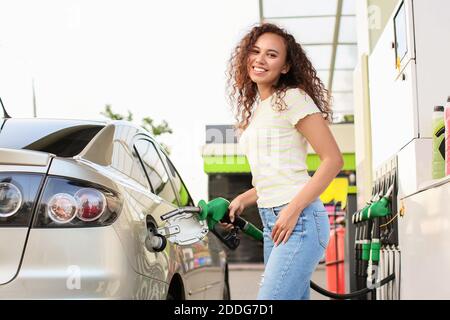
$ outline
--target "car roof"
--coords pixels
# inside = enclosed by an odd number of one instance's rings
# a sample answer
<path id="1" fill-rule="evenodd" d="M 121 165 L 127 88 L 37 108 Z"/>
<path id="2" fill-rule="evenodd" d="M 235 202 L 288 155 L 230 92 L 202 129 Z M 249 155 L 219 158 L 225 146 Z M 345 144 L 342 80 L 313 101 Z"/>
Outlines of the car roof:
<path id="1" fill-rule="evenodd" d="M 8 118 L 6 119 L 0 119 L 0 147 L 4 148 L 19 149 L 28 149 L 38 151 L 44 151 L 60 155 L 73 156 L 93 138 L 98 132 L 106 127 L 122 127 L 124 126 L 132 128 L 135 133 L 141 132 L 149 136 L 152 135 L 142 128 L 128 121 L 121 120 L 99 121 L 72 119 L 54 119 L 32 118 Z M 72 149 L 68 154 L 66 149 L 60 152 L 49 145 L 59 139 L 68 139 L 72 142 L 76 141 L 78 148 Z M 66 142 L 61 140 L 58 149 L 63 148 Z"/>
<path id="2" fill-rule="evenodd" d="M 50 128 L 49 131 L 54 130 L 71 127 L 87 125 L 85 126 L 100 126 L 104 127 L 111 124 L 114 125 L 125 125 L 130 126 L 135 128 L 142 133 L 153 137 L 153 135 L 139 126 L 129 121 L 125 120 L 98 120 L 76 119 L 68 119 L 46 118 L 0 118 L 0 133 L 7 122 L 8 126 L 13 126 L 17 128 L 21 127 L 25 127 L 29 128 L 29 126 L 43 128 Z"/>
<path id="3" fill-rule="evenodd" d="M 32 124 L 47 125 L 45 124 L 52 125 L 59 124 L 60 127 L 78 125 L 85 124 L 102 125 L 106 125 L 109 121 L 94 120 L 74 119 L 68 119 L 46 118 L 2 118 L 2 120 L 5 120 L 16 125 L 23 125 Z"/>

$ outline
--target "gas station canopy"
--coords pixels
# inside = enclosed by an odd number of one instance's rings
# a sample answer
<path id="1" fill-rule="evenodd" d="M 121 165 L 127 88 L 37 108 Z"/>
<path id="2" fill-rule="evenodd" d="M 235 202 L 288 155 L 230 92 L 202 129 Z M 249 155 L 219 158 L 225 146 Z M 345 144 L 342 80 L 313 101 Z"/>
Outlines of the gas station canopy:
<path id="1" fill-rule="evenodd" d="M 353 114 L 353 70 L 356 64 L 357 56 L 356 13 L 356 7 L 355 0 L 284 0 L 281 6 L 278 0 L 260 0 L 260 21 L 271 22 L 283 27 L 294 35 L 295 39 L 303 46 L 317 71 L 319 77 L 332 93 L 333 99 L 333 110 L 339 119 L 339 115 Z"/>

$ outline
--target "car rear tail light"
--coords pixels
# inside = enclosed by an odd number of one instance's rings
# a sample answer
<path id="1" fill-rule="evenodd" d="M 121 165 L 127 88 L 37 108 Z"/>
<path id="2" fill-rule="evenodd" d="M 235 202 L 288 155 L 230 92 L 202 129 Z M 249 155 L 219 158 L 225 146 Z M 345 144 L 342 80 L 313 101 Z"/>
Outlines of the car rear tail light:
<path id="1" fill-rule="evenodd" d="M 48 215 L 54 222 L 62 224 L 67 223 L 73 220 L 76 216 L 78 211 L 79 211 L 79 207 L 77 202 L 74 197 L 68 194 L 62 193 L 58 193 L 51 198 L 48 205 Z"/>
<path id="2" fill-rule="evenodd" d="M 96 227 L 109 225 L 115 221 L 119 215 L 122 207 L 122 200 L 120 194 L 103 186 L 85 181 L 55 177 L 49 177 L 44 187 L 44 191 L 39 202 L 38 209 L 33 225 L 34 227 L 43 228 L 69 228 Z"/>
<path id="3" fill-rule="evenodd" d="M 33 215 L 33 210 L 36 204 L 40 188 L 44 179 L 44 174 L 8 172 L 0 172 L 0 228 L 17 227 L 29 227 L 31 223 Z"/>
<path id="4" fill-rule="evenodd" d="M 18 212 L 22 205 L 22 194 L 18 188 L 14 184 L 8 183 L 0 183 L 0 217 L 4 218 L 12 216 Z"/>
<path id="5" fill-rule="evenodd" d="M 79 206 L 78 214 L 77 215 L 80 220 L 85 221 L 93 221 L 99 218 L 103 213 L 105 209 L 106 205 L 106 199 L 104 195 L 96 189 L 88 188 L 83 188 L 78 191 L 75 195 L 76 200 L 77 199 Z"/>

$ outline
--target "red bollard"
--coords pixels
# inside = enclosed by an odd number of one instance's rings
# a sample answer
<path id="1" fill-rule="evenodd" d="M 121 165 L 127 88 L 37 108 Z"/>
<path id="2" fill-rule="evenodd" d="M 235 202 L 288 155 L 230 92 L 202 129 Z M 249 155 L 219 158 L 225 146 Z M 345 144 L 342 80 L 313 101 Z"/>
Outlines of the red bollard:
<path id="1" fill-rule="evenodd" d="M 345 228 L 341 226 L 336 227 L 338 228 L 330 230 L 330 240 L 326 252 L 326 263 L 327 285 L 327 289 L 330 291 L 341 294 L 345 293 L 345 279 L 344 256 L 344 248 Z"/>

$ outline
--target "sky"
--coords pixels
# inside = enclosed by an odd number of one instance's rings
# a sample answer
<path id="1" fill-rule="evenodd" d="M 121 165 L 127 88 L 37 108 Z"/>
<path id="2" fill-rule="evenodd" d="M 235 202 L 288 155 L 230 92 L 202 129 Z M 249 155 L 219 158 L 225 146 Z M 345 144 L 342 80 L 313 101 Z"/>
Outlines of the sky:
<path id="1" fill-rule="evenodd" d="M 207 176 L 204 172 L 201 148 L 205 141 L 205 124 L 230 124 L 234 121 L 225 93 L 227 63 L 233 49 L 244 34 L 259 21 L 258 0 L 167 0 L 163 1 L 145 0 L 100 0 L 90 1 L 58 0 L 1 0 L 0 5 L 0 95 L 10 115 L 14 117 L 29 117 L 33 116 L 32 83 L 34 79 L 38 117 L 47 118 L 106 119 L 100 114 L 106 104 L 110 104 L 115 112 L 126 114 L 129 109 L 139 125 L 141 118 L 148 116 L 159 122 L 166 119 L 174 133 L 160 139 L 171 148 L 171 158 L 185 182 L 195 202 L 207 198 Z"/>

